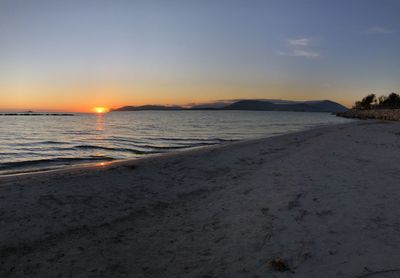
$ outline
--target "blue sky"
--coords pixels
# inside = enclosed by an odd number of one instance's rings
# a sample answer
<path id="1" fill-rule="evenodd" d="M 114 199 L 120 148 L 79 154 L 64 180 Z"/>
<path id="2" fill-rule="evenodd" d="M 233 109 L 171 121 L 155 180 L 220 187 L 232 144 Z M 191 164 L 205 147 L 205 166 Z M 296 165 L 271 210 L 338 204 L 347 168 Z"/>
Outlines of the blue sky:
<path id="1" fill-rule="evenodd" d="M 386 94 L 399 89 L 400 33 L 400 1 L 388 0 L 376 0 L 318 1 L 314 0 L 244 1 L 129 1 L 115 0 L 111 1 L 1 0 L 0 8 L 0 91 L 3 100 L 0 109 L 22 108 L 67 109 L 77 101 L 82 104 L 79 109 L 92 105 L 118 106 L 123 104 L 204 102 L 221 99 L 246 98 L 331 99 L 348 105 L 368 93 Z"/>

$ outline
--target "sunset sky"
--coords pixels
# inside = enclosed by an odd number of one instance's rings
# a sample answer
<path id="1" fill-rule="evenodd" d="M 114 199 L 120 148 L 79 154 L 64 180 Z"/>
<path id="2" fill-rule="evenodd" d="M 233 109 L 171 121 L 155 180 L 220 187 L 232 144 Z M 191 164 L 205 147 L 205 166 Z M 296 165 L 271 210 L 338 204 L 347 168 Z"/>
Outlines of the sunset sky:
<path id="1" fill-rule="evenodd" d="M 357 99 L 369 93 L 383 94 L 400 91 L 400 1 L 394 0 L 325 1 L 307 0 L 237 0 L 184 0 L 180 1 L 88 0 L 0 0 L 0 111 L 23 110 L 88 111 L 95 106 L 117 107 L 125 105 L 201 103 L 224 99 L 254 98 L 306 100 L 317 99 L 330 99 L 349 106 Z"/>

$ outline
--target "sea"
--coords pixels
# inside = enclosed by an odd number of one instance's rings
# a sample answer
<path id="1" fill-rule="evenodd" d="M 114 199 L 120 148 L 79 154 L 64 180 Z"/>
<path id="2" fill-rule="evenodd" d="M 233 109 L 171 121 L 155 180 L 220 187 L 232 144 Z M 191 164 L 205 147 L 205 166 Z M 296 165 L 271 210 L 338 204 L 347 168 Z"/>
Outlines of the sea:
<path id="1" fill-rule="evenodd" d="M 75 114 L 71 116 L 0 116 L 0 175 L 6 175 L 49 170 L 80 164 L 97 163 L 116 160 L 133 159 L 153 154 L 157 154 L 197 147 L 213 145 L 249 139 L 275 136 L 317 127 L 348 122 L 352 120 L 337 117 L 329 113 L 285 112 L 263 111 L 134 111 L 130 112 L 113 112 L 102 114 Z"/>

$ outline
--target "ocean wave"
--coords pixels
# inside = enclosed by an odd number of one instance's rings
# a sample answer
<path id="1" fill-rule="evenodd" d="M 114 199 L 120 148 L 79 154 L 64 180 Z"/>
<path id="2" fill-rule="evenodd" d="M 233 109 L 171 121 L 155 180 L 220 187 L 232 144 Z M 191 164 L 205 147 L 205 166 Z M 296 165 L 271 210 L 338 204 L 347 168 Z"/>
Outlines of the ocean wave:
<path id="1" fill-rule="evenodd" d="M 50 141 L 35 141 L 27 143 L 9 143 L 9 145 L 14 146 L 34 146 L 41 145 L 39 146 L 46 145 L 57 145 L 66 144 L 66 142 L 54 141 L 48 140 Z"/>
<path id="2" fill-rule="evenodd" d="M 161 146 L 148 144 L 146 145 L 140 145 L 140 147 L 147 148 L 149 148 L 157 150 L 166 150 L 164 151 L 170 150 L 174 150 L 188 148 L 204 146 L 219 144 L 215 142 L 204 142 L 200 143 L 182 144 L 176 143 L 180 145 L 176 146 Z"/>
<path id="3" fill-rule="evenodd" d="M 148 140 L 152 140 L 171 141 L 176 141 L 176 142 L 180 141 L 205 142 L 226 142 L 235 141 L 233 140 L 229 140 L 218 138 L 182 138 L 164 137 L 154 137 L 152 138 L 141 138 L 143 139 Z"/>
<path id="4" fill-rule="evenodd" d="M 63 132 L 62 133 L 62 134 L 69 135 L 91 135 L 95 133 L 94 131 L 65 131 Z"/>
<path id="5" fill-rule="evenodd" d="M 107 147 L 92 145 L 77 145 L 79 146 L 75 146 L 72 148 L 68 148 L 71 150 L 77 149 L 90 150 L 103 150 L 112 151 L 127 152 L 137 154 L 144 154 L 151 153 L 151 151 L 146 151 L 128 148 L 119 148 Z M 64 150 L 66 150 L 65 148 Z"/>
<path id="6" fill-rule="evenodd" d="M 110 136 L 109 138 L 101 139 L 99 140 L 102 141 L 119 142 L 137 143 L 144 143 L 148 141 L 146 140 L 141 140 L 137 138 L 124 137 L 116 136 Z"/>
<path id="7" fill-rule="evenodd" d="M 133 144 L 132 146 L 137 148 L 106 147 L 93 145 L 80 145 L 72 147 L 73 148 L 63 149 L 64 150 L 72 150 L 76 149 L 87 150 L 104 150 L 108 151 L 127 152 L 137 154 L 149 154 L 156 153 L 164 151 L 181 149 L 194 147 L 212 145 L 216 144 L 217 143 L 209 142 L 205 142 L 203 143 L 187 144 L 175 146 L 163 146 L 148 144 L 139 144 L 141 145 Z M 147 150 L 140 150 L 136 148 L 149 149 Z"/>
<path id="8" fill-rule="evenodd" d="M 6 170 L 16 168 L 36 166 L 43 164 L 50 165 L 50 164 L 57 165 L 66 165 L 74 163 L 82 162 L 105 161 L 110 161 L 115 159 L 110 157 L 104 156 L 90 156 L 88 157 L 66 157 L 50 158 L 34 160 L 18 161 L 1 163 L 0 166 L 0 170 Z"/>

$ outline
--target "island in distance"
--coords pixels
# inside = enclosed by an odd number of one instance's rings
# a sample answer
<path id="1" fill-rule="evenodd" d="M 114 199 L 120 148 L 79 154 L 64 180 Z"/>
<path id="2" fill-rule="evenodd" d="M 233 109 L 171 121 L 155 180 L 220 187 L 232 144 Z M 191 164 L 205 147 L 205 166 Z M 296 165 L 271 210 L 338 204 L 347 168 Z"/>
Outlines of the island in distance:
<path id="1" fill-rule="evenodd" d="M 284 111 L 307 112 L 328 112 L 335 113 L 347 111 L 349 109 L 336 102 L 328 100 L 304 101 L 274 100 L 260 100 L 246 100 L 224 101 L 206 104 L 193 105 L 189 107 L 175 106 L 150 105 L 136 106 L 126 106 L 110 110 L 113 111 L 136 111 L 157 110 L 161 111 L 170 110 L 238 110 L 261 111 Z"/>

